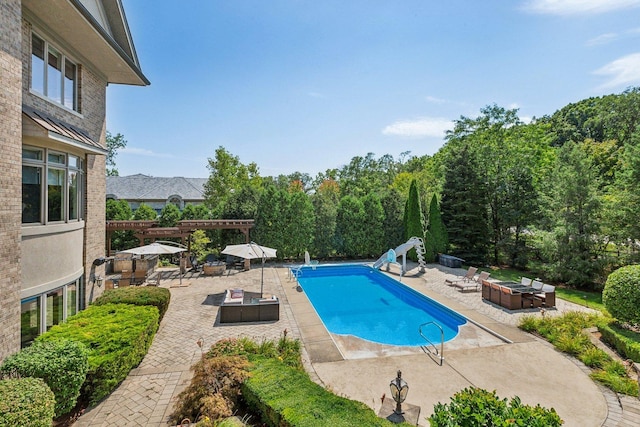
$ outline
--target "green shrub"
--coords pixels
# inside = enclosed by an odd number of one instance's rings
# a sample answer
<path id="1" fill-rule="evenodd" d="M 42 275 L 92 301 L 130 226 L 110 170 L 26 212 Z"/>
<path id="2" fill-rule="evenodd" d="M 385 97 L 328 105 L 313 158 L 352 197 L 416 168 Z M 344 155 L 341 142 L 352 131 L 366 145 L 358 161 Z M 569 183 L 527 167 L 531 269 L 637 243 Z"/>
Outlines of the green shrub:
<path id="1" fill-rule="evenodd" d="M 149 305 L 157 307 L 159 312 L 159 321 L 161 321 L 167 311 L 170 301 L 170 293 L 169 289 L 152 286 L 142 286 L 140 287 L 127 287 L 114 289 L 106 291 L 92 303 L 95 305 L 116 304 Z"/>
<path id="2" fill-rule="evenodd" d="M 194 420 L 200 416 L 212 420 L 219 420 L 233 415 L 240 392 L 240 384 L 247 378 L 249 362 L 245 356 L 204 356 L 193 368 L 194 374 L 188 387 L 178 395 L 178 400 L 170 417 L 174 425 L 179 423 L 186 418 Z"/>
<path id="3" fill-rule="evenodd" d="M 287 338 L 286 331 L 277 343 L 267 340 L 259 344 L 245 337 L 239 339 L 229 338 L 220 340 L 213 345 L 207 352 L 207 357 L 212 357 L 236 355 L 243 355 L 249 357 L 251 361 L 257 357 L 262 358 L 277 358 L 287 365 L 302 369 L 302 363 L 300 355 L 300 341 Z"/>
<path id="4" fill-rule="evenodd" d="M 605 363 L 611 360 L 610 356 L 604 351 L 594 346 L 591 346 L 583 351 L 578 357 L 584 364 L 592 368 L 603 368 Z"/>
<path id="5" fill-rule="evenodd" d="M 525 315 L 521 317 L 519 324 L 519 328 L 527 332 L 533 332 L 537 330 L 538 328 L 538 318 L 532 315 Z"/>
<path id="6" fill-rule="evenodd" d="M 593 345 L 585 334 L 579 332 L 569 331 L 564 330 L 560 332 L 552 341 L 555 346 L 561 351 L 569 354 L 575 356 L 579 355 L 588 348 L 593 347 Z"/>
<path id="7" fill-rule="evenodd" d="M 18 353 L 7 358 L 0 368 L 1 373 L 14 373 L 21 377 L 33 377 L 43 379 L 55 396 L 55 416 L 58 417 L 67 413 L 75 407 L 77 399 L 80 394 L 81 387 L 85 380 L 88 369 L 88 352 L 84 345 L 78 342 L 66 340 L 55 342 L 34 342 L 31 346 L 24 349 Z"/>
<path id="8" fill-rule="evenodd" d="M 621 327 L 615 324 L 606 324 L 602 323 L 598 325 L 598 329 L 601 334 L 604 341 L 612 346 L 625 358 L 631 359 L 635 362 L 640 362 L 640 334 Z"/>
<path id="9" fill-rule="evenodd" d="M 14 426 L 51 427 L 55 409 L 55 396 L 51 390 L 41 378 L 19 378 L 13 379 L 0 380 L 0 426 Z"/>
<path id="10" fill-rule="evenodd" d="M 39 336 L 36 341 L 56 341 L 68 339 L 80 342 L 89 349 L 88 359 L 89 369 L 81 394 L 91 405 L 95 404 L 114 390 L 120 382 L 124 380 L 131 369 L 138 365 L 145 355 L 157 330 L 159 316 L 157 308 L 150 306 L 135 306 L 127 304 L 109 304 L 101 306 L 91 305 L 85 310 L 67 319 L 65 323 L 53 327 L 47 332 Z"/>
<path id="11" fill-rule="evenodd" d="M 609 275 L 605 284 L 602 296 L 603 302 L 609 313 L 620 321 L 624 323 L 640 324 L 640 265 L 631 265 L 620 268 Z"/>
<path id="12" fill-rule="evenodd" d="M 637 397 L 639 392 L 637 381 L 631 379 L 626 374 L 621 376 L 614 369 L 614 372 L 603 370 L 597 370 L 590 374 L 591 378 L 603 384 L 615 392 Z"/>
<path id="13" fill-rule="evenodd" d="M 373 410 L 362 403 L 337 396 L 311 381 L 304 371 L 290 367 L 276 359 L 264 359 L 256 361 L 250 377 L 242 384 L 242 392 L 245 400 L 249 407 L 261 414 L 263 422 L 270 426 L 286 427 L 327 426 L 337 427 L 366 426 L 391 426 L 395 425 L 385 419 L 377 417 Z"/>
<path id="14" fill-rule="evenodd" d="M 553 408 L 549 410 L 538 405 L 534 407 L 523 405 L 517 395 L 509 402 L 505 399 L 499 399 L 496 393 L 473 387 L 464 389 L 453 396 L 450 404 L 439 403 L 435 405 L 433 415 L 428 419 L 431 427 L 482 426 L 493 426 L 512 425 L 532 427 L 536 426 L 543 427 L 561 426 L 563 422 Z"/>

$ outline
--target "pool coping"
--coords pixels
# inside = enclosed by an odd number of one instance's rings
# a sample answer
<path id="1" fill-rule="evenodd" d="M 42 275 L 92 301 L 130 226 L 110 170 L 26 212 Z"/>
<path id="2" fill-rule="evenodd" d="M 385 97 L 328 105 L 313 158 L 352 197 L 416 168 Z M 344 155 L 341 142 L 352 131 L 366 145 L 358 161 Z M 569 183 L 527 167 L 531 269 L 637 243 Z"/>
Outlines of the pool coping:
<path id="1" fill-rule="evenodd" d="M 345 360 L 367 357 L 367 353 L 358 357 L 340 349 L 345 346 L 336 342 L 350 339 L 366 342 L 355 337 L 336 337 L 328 331 L 304 291 L 300 288 L 296 279 L 288 274 L 288 268 L 279 269 L 278 274 L 298 327 L 311 363 L 335 362 Z M 528 342 L 534 340 L 531 336 L 511 326 L 504 325 L 482 314 L 468 308 L 457 301 L 438 293 L 429 290 L 423 277 L 414 268 L 408 276 L 403 276 L 399 281 L 413 290 L 432 299 L 456 312 L 465 318 L 468 322 L 499 339 L 504 344 L 510 344 L 520 342 Z M 423 353 L 419 347 L 414 348 L 394 346 L 387 346 L 380 344 L 370 343 L 369 357 Z M 383 274 L 398 280 L 398 275 L 381 270 Z M 399 350 L 393 352 L 394 347 Z M 367 265 L 366 262 L 358 265 Z"/>

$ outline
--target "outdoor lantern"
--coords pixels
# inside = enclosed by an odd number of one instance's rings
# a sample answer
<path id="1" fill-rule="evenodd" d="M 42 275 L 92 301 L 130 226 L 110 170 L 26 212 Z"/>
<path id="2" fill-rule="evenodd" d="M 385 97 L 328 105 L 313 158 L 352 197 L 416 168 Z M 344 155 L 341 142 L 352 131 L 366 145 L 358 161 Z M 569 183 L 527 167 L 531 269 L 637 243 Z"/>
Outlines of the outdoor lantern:
<path id="1" fill-rule="evenodd" d="M 391 393 L 392 397 L 396 403 L 396 407 L 395 411 L 394 411 L 396 415 L 401 416 L 402 414 L 401 404 L 406 398 L 409 388 L 407 383 L 401 377 L 401 372 L 399 369 L 397 372 L 397 377 L 391 381 L 390 386 Z"/>

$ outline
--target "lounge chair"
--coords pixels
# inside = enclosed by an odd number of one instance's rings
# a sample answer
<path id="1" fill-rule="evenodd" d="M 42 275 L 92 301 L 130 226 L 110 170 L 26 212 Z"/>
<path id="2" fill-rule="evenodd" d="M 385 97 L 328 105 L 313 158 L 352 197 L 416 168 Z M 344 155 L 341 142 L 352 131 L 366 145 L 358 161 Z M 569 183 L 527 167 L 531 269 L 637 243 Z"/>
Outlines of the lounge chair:
<path id="1" fill-rule="evenodd" d="M 446 278 L 445 283 L 450 286 L 454 286 L 456 283 L 465 282 L 469 282 L 473 280 L 474 280 L 475 274 L 477 272 L 477 268 L 475 267 L 469 267 L 466 274 L 463 276 L 459 276 L 455 279 L 447 279 Z"/>
<path id="2" fill-rule="evenodd" d="M 470 281 L 466 282 L 467 281 L 456 282 L 452 285 L 456 287 L 462 292 L 469 291 L 478 291 L 481 286 L 483 281 L 485 281 L 489 278 L 490 272 L 481 272 L 477 278 L 473 277 Z"/>
<path id="3" fill-rule="evenodd" d="M 528 278 L 523 276 L 522 278 L 521 276 L 521 283 L 523 286 L 530 287 L 532 286 L 532 279 Z"/>

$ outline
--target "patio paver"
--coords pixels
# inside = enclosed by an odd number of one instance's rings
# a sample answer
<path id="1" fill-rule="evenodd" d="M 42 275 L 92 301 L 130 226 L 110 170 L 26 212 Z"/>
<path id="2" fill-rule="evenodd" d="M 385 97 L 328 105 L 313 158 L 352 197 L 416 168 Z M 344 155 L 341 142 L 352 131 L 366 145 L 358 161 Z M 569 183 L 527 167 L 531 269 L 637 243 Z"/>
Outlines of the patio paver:
<path id="1" fill-rule="evenodd" d="M 401 369 L 411 388 L 407 401 L 422 407 L 420 425 L 429 425 L 425 419 L 431 412 L 435 401 L 445 402 L 455 392 L 471 384 L 497 391 L 500 397 L 520 396 L 524 403 L 555 407 L 566 422 L 566 426 L 596 426 L 635 425 L 640 409 L 639 399 L 620 397 L 596 384 L 588 378 L 588 368 L 573 359 L 554 350 L 549 344 L 519 330 L 513 326 L 522 314 L 515 314 L 482 301 L 479 293 L 460 293 L 444 284 L 444 278 L 460 271 L 431 264 L 426 273 L 418 275 L 413 271 L 402 282 L 458 311 L 514 343 L 447 351 L 445 355 L 445 366 L 439 367 L 423 354 L 345 360 L 315 314 L 306 297 L 287 276 L 287 270 L 269 265 L 264 269 L 265 293 L 279 295 L 281 302 L 280 320 L 276 322 L 222 325 L 216 322 L 219 301 L 226 288 L 238 287 L 259 292 L 261 271 L 257 268 L 244 272 L 235 271 L 223 276 L 187 276 L 183 278 L 184 287 L 171 287 L 172 301 L 148 354 L 140 364 L 111 395 L 85 413 L 74 426 L 165 426 L 177 394 L 187 386 L 191 378 L 190 366 L 202 355 L 196 343 L 202 337 L 206 348 L 221 338 L 246 336 L 259 340 L 280 338 L 285 329 L 289 337 L 302 339 L 305 367 L 313 379 L 339 394 L 364 402 L 377 412 L 382 406 L 381 395 L 389 393 L 388 386 L 397 369 Z M 544 315 L 555 315 L 571 309 L 585 309 L 558 299 L 558 310 L 550 310 Z M 162 282 L 163 287 L 175 286 L 177 279 Z M 545 366 L 546 377 L 536 369 L 525 368 Z"/>

